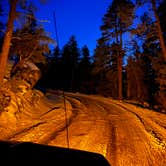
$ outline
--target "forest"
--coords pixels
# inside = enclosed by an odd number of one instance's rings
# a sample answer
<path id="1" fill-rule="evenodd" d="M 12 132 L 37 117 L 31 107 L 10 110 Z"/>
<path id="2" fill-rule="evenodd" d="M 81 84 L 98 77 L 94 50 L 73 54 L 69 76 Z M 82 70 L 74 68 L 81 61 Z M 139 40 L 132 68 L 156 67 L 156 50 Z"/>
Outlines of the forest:
<path id="1" fill-rule="evenodd" d="M 88 94 L 97 94 L 120 100 L 133 101 L 137 101 L 140 105 L 154 109 L 159 112 L 166 113 L 166 23 L 166 0 L 114 0 L 111 2 L 102 18 L 102 23 L 100 27 L 101 37 L 96 40 L 96 47 L 92 56 L 87 45 L 85 45 L 81 48 L 78 47 L 77 37 L 73 34 L 62 48 L 59 48 L 58 41 L 53 40 L 47 33 L 43 27 L 42 23 L 38 23 L 35 14 L 36 8 L 32 2 L 20 0 L 12 0 L 10 3 L 10 10 L 8 14 L 8 19 L 7 24 L 0 20 L 0 83 L 1 87 L 0 102 L 0 109 L 4 108 L 10 101 L 10 96 L 6 89 L 10 89 L 14 92 L 20 91 L 20 84 L 26 84 L 26 88 L 35 88 L 44 92 L 48 89 L 61 90 L 71 92 L 78 92 Z M 5 12 L 1 0 L 0 11 L 0 15 L 2 18 Z M 20 26 L 15 26 L 14 20 L 19 18 Z M 49 44 L 52 44 L 54 48 L 50 49 Z M 9 68 L 9 62 L 13 63 Z M 26 67 L 31 65 L 31 69 Z M 10 69 L 6 73 L 6 68 Z M 137 12 L 138 10 L 143 12 Z"/>

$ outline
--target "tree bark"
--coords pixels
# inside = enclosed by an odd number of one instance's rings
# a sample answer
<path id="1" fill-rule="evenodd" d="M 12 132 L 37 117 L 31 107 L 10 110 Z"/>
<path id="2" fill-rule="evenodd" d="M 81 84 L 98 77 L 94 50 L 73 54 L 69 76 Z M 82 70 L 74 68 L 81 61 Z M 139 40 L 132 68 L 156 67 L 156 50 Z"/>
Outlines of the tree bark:
<path id="1" fill-rule="evenodd" d="M 18 1 L 19 0 L 12 0 L 11 4 L 10 5 L 10 10 L 8 20 L 6 32 L 4 38 L 3 44 L 2 46 L 2 50 L 0 54 L 0 84 L 4 83 L 3 82 L 3 78 L 4 80 L 5 73 L 8 57 L 10 47 L 10 43 L 12 38 L 12 34 L 14 25 L 14 21 L 16 14 L 16 5 Z"/>
<path id="2" fill-rule="evenodd" d="M 126 70 L 127 76 L 127 99 L 131 99 L 131 89 L 132 91 L 131 84 L 132 86 L 131 81 L 131 67 L 127 66 Z M 130 65 L 129 62 L 130 63 L 128 59 L 128 64 L 129 65 Z"/>
<path id="3" fill-rule="evenodd" d="M 122 100 L 123 96 L 122 98 L 122 57 L 121 52 L 118 57 L 118 96 L 119 100 Z"/>
<path id="4" fill-rule="evenodd" d="M 123 99 L 122 90 L 122 52 L 121 51 L 123 50 L 120 50 L 118 57 L 118 99 L 121 100 Z M 120 33 L 120 49 L 122 49 L 122 33 Z"/>

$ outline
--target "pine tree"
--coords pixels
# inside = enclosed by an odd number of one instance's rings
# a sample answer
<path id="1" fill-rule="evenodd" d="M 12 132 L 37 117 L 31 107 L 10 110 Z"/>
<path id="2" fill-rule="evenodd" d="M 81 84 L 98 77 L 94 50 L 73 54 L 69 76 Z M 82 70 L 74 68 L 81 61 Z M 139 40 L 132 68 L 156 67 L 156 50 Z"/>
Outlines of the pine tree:
<path id="1" fill-rule="evenodd" d="M 94 92 L 97 93 L 104 95 L 111 96 L 111 88 L 108 79 L 106 77 L 107 72 L 109 71 L 110 61 L 111 60 L 110 53 L 110 46 L 104 41 L 103 37 L 99 39 L 95 50 L 93 62 L 92 75 L 93 75 L 94 87 L 95 87 Z"/>
<path id="2" fill-rule="evenodd" d="M 139 5 L 143 5 L 145 3 L 150 3 L 152 7 L 151 9 L 153 12 L 155 20 L 155 23 L 154 21 L 156 29 L 155 30 L 157 33 L 157 35 L 161 49 L 163 56 L 163 60 L 166 61 L 166 48 L 164 40 L 163 33 L 161 26 L 160 20 L 157 8 L 157 3 L 161 1 L 151 0 L 137 0 L 137 2 Z"/>
<path id="3" fill-rule="evenodd" d="M 94 56 L 93 60 L 94 59 L 93 65 L 94 63 L 93 72 L 94 74 L 103 73 L 105 73 L 108 69 L 110 62 L 110 48 L 109 44 L 104 41 L 103 37 L 99 39 L 95 50 Z"/>
<path id="4" fill-rule="evenodd" d="M 134 49 L 133 47 L 133 52 L 134 56 L 130 56 L 128 59 L 128 62 L 126 67 L 127 77 L 127 98 L 130 99 L 134 99 L 142 103 L 145 101 L 148 101 L 149 96 L 148 95 L 149 92 L 147 91 L 149 90 L 147 84 L 148 86 L 146 79 L 147 79 L 146 76 L 148 76 L 147 73 L 148 72 L 146 67 L 147 63 L 145 63 L 146 58 L 144 54 L 141 54 L 141 53 L 137 44 L 136 42 Z"/>
<path id="5" fill-rule="evenodd" d="M 162 52 L 165 63 L 166 61 L 166 48 L 164 40 L 163 33 L 161 27 L 159 16 L 157 10 L 156 4 L 156 0 L 151 0 L 152 8 L 153 9 L 156 20 L 156 25 L 159 39 Z"/>
<path id="6" fill-rule="evenodd" d="M 118 63 L 118 94 L 120 101 L 122 98 L 122 59 L 123 55 L 121 51 L 123 46 L 122 34 L 127 31 L 128 31 L 128 29 L 132 23 L 134 16 L 134 4 L 131 2 L 133 1 L 125 0 L 124 1 L 118 0 L 113 0 L 112 4 L 111 5 L 108 9 L 106 14 L 104 15 L 103 20 L 104 25 L 100 28 L 103 32 L 104 38 L 109 41 L 113 38 L 116 40 L 114 40 L 118 45 L 119 43 L 120 49 L 118 53 L 117 51 Z"/>
<path id="7" fill-rule="evenodd" d="M 157 76 L 156 80 L 159 85 L 159 89 L 157 94 L 156 92 L 156 100 L 160 105 L 161 108 L 163 112 L 166 112 L 166 111 L 163 110 L 166 110 L 166 100 L 165 102 L 166 94 L 166 59 L 164 63 L 163 58 L 160 54 L 159 57 L 159 58 L 154 61 L 154 67 L 157 72 Z M 157 13 L 159 17 L 161 29 L 163 37 L 164 43 L 164 47 L 166 43 L 166 28 L 165 30 L 166 26 L 165 27 L 166 23 L 166 15 L 165 11 L 166 7 L 166 1 L 164 1 L 166 0 L 162 1 L 158 8 Z"/>
<path id="8" fill-rule="evenodd" d="M 119 97 L 119 93 L 118 95 L 119 90 L 117 82 L 118 82 L 118 59 L 117 54 L 121 53 L 120 52 L 120 49 L 118 44 L 116 43 L 112 43 L 110 47 L 110 56 L 109 69 L 106 75 L 107 77 L 108 82 L 109 80 L 110 90 L 111 88 L 111 93 L 110 95 L 115 98 L 118 99 Z"/>
<path id="9" fill-rule="evenodd" d="M 166 96 L 166 62 L 166 48 L 164 38 L 164 32 L 162 28 L 162 24 L 164 24 L 164 22 L 160 22 L 165 20 L 159 20 L 163 17 L 160 17 L 162 12 L 158 13 L 157 7 L 156 5 L 157 1 L 153 0 L 151 0 L 152 8 L 154 13 L 155 19 L 155 21 L 159 42 L 161 50 L 161 54 L 159 50 L 158 49 L 156 56 L 153 60 L 153 68 L 155 69 L 156 73 L 156 82 L 158 83 L 159 87 L 159 88 L 155 95 L 156 96 L 156 100 L 159 104 L 161 108 L 159 109 L 166 109 L 166 104 L 165 100 Z M 163 2 L 160 6 L 164 4 L 165 3 L 163 0 Z M 164 10 L 163 13 L 165 12 Z"/>
<path id="10" fill-rule="evenodd" d="M 0 21 L 0 52 L 1 50 L 2 44 L 4 33 L 3 35 L 4 27 L 4 23 Z M 2 5 L 0 2 L 0 17 L 3 16 L 3 12 Z"/>
<path id="11" fill-rule="evenodd" d="M 142 16 L 142 21 L 143 25 L 139 26 L 139 32 L 142 27 L 142 34 L 144 34 L 144 38 L 145 38 L 143 46 L 144 52 L 143 51 L 144 55 L 142 58 L 143 58 L 145 63 L 146 63 L 146 70 L 148 65 L 149 68 L 146 72 L 146 78 L 148 78 L 149 96 L 149 101 L 155 105 L 156 103 L 160 105 L 160 109 L 165 109 L 166 107 L 165 97 L 166 97 L 165 91 L 166 87 L 165 78 L 166 78 L 165 71 L 166 71 L 165 64 L 165 49 L 164 34 L 162 30 L 162 28 L 161 21 L 165 21 L 164 20 L 160 20 L 160 16 L 162 16 L 162 12 L 158 12 L 156 2 L 160 2 L 159 1 L 149 0 L 151 1 L 146 1 L 151 3 L 154 16 L 154 17 L 155 18 L 149 19 L 147 15 L 143 17 Z M 146 2 L 142 0 L 141 0 L 141 4 L 142 3 Z M 164 10 L 163 13 L 165 12 Z"/>
<path id="12" fill-rule="evenodd" d="M 18 0 L 13 0 L 10 4 L 10 9 L 9 13 L 7 26 L 5 34 L 3 43 L 0 55 L 0 84 L 4 83 L 3 82 L 3 79 L 5 75 L 6 65 L 7 65 L 8 55 L 10 47 L 10 44 L 12 37 L 13 28 L 14 24 L 14 20 L 16 16 L 16 7 Z"/>
<path id="13" fill-rule="evenodd" d="M 141 55 L 141 59 L 143 63 L 143 67 L 142 68 L 144 73 L 145 83 L 147 87 L 146 90 L 148 90 L 148 100 L 147 100 L 151 107 L 153 107 L 155 104 L 155 95 L 158 90 L 158 83 L 156 81 L 156 71 L 155 71 L 153 66 L 155 54 L 156 51 L 155 51 L 157 47 L 156 44 L 151 45 L 149 46 L 148 47 L 146 43 L 143 46 L 143 51 Z"/>
<path id="14" fill-rule="evenodd" d="M 11 43 L 12 43 L 10 51 L 10 55 L 16 55 L 18 59 L 18 61 L 14 67 L 12 71 L 13 75 L 18 69 L 22 69 L 21 68 L 26 61 L 30 61 L 34 63 L 43 63 L 45 62 L 45 58 L 44 54 L 49 53 L 50 49 L 49 51 L 48 43 L 54 43 L 54 42 L 47 34 L 43 28 L 39 25 L 37 25 L 36 20 L 34 13 L 32 4 L 29 4 L 31 5 L 27 7 L 28 11 L 27 10 L 28 14 L 26 21 L 21 29 L 17 29 L 13 34 L 13 37 Z"/>
<path id="15" fill-rule="evenodd" d="M 37 54 L 41 53 L 41 50 L 46 50 L 44 51 L 48 50 L 47 44 L 43 42 L 40 48 L 40 49 L 37 50 L 37 45 L 38 44 L 28 41 L 32 39 L 34 42 L 33 33 L 27 35 L 27 31 L 25 30 L 26 28 L 24 27 L 20 33 L 18 30 L 15 33 L 16 37 L 15 35 L 12 39 L 13 27 L 14 21 L 16 17 L 16 8 L 18 3 L 22 9 L 26 10 L 27 8 L 27 1 L 21 0 L 12 0 L 10 3 L 10 9 L 9 13 L 7 26 L 6 31 L 4 38 L 2 47 L 0 55 L 0 84 L 1 82 L 2 84 L 5 73 L 8 58 L 9 54 L 9 49 L 11 53 L 16 53 L 20 58 L 23 54 L 24 56 L 23 50 L 25 51 L 25 55 L 23 58 L 24 60 L 21 60 L 17 66 L 21 66 L 25 60 L 30 59 L 31 56 L 35 54 L 37 55 Z M 45 33 L 42 28 L 40 28 L 36 35 L 37 39 L 38 39 L 40 33 L 42 36 L 42 39 L 40 38 L 42 40 L 51 40 L 45 35 L 43 35 Z M 14 50 L 10 49 L 12 44 L 13 48 L 14 43 L 17 46 Z M 28 48 L 27 47 L 28 43 L 31 50 Z M 22 43 L 23 45 L 25 40 L 26 43 L 23 47 Z M 30 14 L 31 17 L 33 17 L 32 12 Z M 31 27 L 31 28 L 35 25 L 30 25 Z M 31 48 L 32 44 L 34 44 L 33 47 L 32 46 Z M 36 53 L 33 51 L 36 50 Z M 40 57 L 38 60 L 40 59 L 40 61 L 41 61 Z M 24 39 L 22 38 L 23 36 L 24 38 Z M 24 47 L 25 45 L 25 49 Z"/>
<path id="16" fill-rule="evenodd" d="M 90 53 L 88 48 L 86 45 L 82 47 L 81 52 L 82 53 L 82 57 L 79 63 L 78 70 L 79 74 L 78 72 L 79 78 L 79 91 L 83 92 L 84 93 L 90 93 L 92 91 L 91 82 L 92 84 L 91 77 L 91 69 L 92 67 L 90 59 Z"/>
<path id="17" fill-rule="evenodd" d="M 166 43 L 166 11 L 165 13 L 166 9 L 166 1 L 165 0 L 159 5 L 158 9 L 158 13 L 160 20 L 161 27 L 163 34 L 164 40 Z"/>
<path id="18" fill-rule="evenodd" d="M 47 58 L 49 59 L 47 67 L 48 67 L 47 72 L 46 71 L 42 71 L 44 72 L 44 77 L 46 84 L 47 88 L 58 89 L 62 89 L 62 84 L 61 86 L 62 80 L 62 74 L 63 76 L 61 65 L 62 65 L 61 62 L 61 53 L 59 48 L 58 46 L 53 50 L 53 54 L 52 52 L 51 57 Z"/>
<path id="19" fill-rule="evenodd" d="M 154 102 L 154 94 L 156 90 L 155 77 L 154 69 L 152 67 L 152 61 L 153 57 L 155 57 L 157 52 L 159 48 L 157 31 L 156 30 L 156 25 L 155 25 L 153 17 L 149 17 L 151 16 L 146 12 L 141 16 L 140 17 L 140 22 L 137 26 L 137 28 L 133 31 L 136 35 L 134 39 L 134 40 L 138 42 L 133 42 L 131 43 L 134 56 L 135 57 L 133 57 L 129 59 L 129 63 L 127 66 L 127 76 L 131 75 L 131 73 L 135 71 L 136 77 L 137 77 L 137 81 L 133 82 L 134 74 L 131 78 L 132 84 L 130 84 L 131 88 L 131 92 L 132 91 L 132 87 L 135 87 L 137 93 L 134 93 L 134 95 L 135 99 L 149 102 L 149 104 L 153 104 Z M 139 92 L 138 94 L 138 86 L 135 85 L 140 85 Z M 130 82 L 129 77 L 126 78 L 128 78 L 127 82 Z M 136 55 L 138 54 L 139 56 Z"/>
<path id="20" fill-rule="evenodd" d="M 64 87 L 66 90 L 75 91 L 77 90 L 78 80 L 78 64 L 80 57 L 80 53 L 77 42 L 75 38 L 75 36 L 71 36 L 69 40 L 65 46 L 63 47 L 62 52 L 62 71 L 63 81 Z"/>

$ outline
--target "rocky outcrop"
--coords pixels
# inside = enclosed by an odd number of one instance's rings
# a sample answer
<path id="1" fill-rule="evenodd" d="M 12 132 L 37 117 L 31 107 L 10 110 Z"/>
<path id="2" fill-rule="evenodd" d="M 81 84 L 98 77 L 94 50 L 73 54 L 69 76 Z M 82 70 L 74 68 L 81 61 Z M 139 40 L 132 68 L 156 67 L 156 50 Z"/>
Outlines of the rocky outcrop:
<path id="1" fill-rule="evenodd" d="M 39 69 L 36 65 L 31 62 L 25 62 L 21 68 L 19 68 L 11 79 L 10 81 L 11 83 L 12 88 L 15 92 L 19 91 L 18 92 L 22 91 L 22 93 L 25 93 L 27 90 L 32 89 L 39 79 L 41 75 L 41 73 Z"/>
<path id="2" fill-rule="evenodd" d="M 0 87 L 0 132 L 1 134 L 0 139 L 8 140 L 13 136 L 21 131 L 23 131 L 27 128 L 32 127 L 43 122 L 47 116 L 49 117 L 54 115 L 54 120 L 58 123 L 64 123 L 64 99 L 61 94 L 57 95 L 56 94 L 52 95 L 45 95 L 40 91 L 33 88 L 36 83 L 40 77 L 40 71 L 32 63 L 28 63 L 11 78 L 8 81 L 4 82 L 3 87 Z M 66 108 L 68 112 L 69 119 L 72 114 L 72 108 L 69 102 L 66 101 Z"/>
<path id="3" fill-rule="evenodd" d="M 13 65 L 12 61 L 9 61 L 6 72 L 4 83 L 2 87 L 0 87 L 0 113 L 4 111 L 7 108 L 12 105 L 12 109 L 9 110 L 18 110 L 17 106 L 16 105 L 14 109 L 12 102 L 16 103 L 19 105 L 18 101 L 14 101 L 17 99 L 15 98 L 21 98 L 21 96 L 25 96 L 25 94 L 30 93 L 28 94 L 32 93 L 31 94 L 28 98 L 30 100 L 34 98 L 32 94 L 34 94 L 32 90 L 34 86 L 37 82 L 39 79 L 41 75 L 40 71 L 36 66 L 36 65 L 30 62 L 28 62 L 24 63 L 22 67 L 11 77 L 9 76 L 11 72 Z"/>

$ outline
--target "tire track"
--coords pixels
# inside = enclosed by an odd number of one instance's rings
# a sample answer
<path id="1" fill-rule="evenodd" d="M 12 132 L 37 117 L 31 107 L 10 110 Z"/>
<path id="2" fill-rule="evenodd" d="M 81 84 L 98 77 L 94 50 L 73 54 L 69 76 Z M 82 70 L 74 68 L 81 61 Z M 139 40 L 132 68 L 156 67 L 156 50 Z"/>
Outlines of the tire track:
<path id="1" fill-rule="evenodd" d="M 33 130 L 37 127 L 41 125 L 47 123 L 45 122 L 40 122 L 38 123 L 28 127 L 16 132 L 17 133 L 13 133 L 9 136 L 4 139 L 6 140 L 10 140 L 15 138 L 20 135 L 24 134 L 28 134 L 26 133 L 29 132 Z"/>
<path id="2" fill-rule="evenodd" d="M 140 122 L 143 126 L 148 135 L 150 135 L 151 139 L 154 140 L 154 143 L 157 144 L 158 147 L 164 150 L 166 150 L 166 138 L 164 136 L 166 135 L 166 131 L 164 127 L 159 125 L 160 124 L 158 124 L 153 120 L 149 118 L 148 119 L 147 121 L 145 118 L 143 118 L 135 112 L 131 110 L 126 107 L 116 103 L 116 105 L 117 105 L 122 108 L 133 114 Z"/>
<path id="3" fill-rule="evenodd" d="M 79 112 L 78 111 L 77 105 L 72 99 L 68 98 L 67 99 L 70 103 L 72 108 L 71 112 L 72 110 L 72 114 L 69 118 L 68 120 L 67 118 L 67 124 L 65 123 L 61 124 L 63 125 L 58 125 L 58 127 L 57 127 L 52 131 L 47 133 L 47 135 L 41 139 L 40 139 L 39 143 L 46 144 L 48 144 L 55 139 L 56 139 L 56 137 L 66 130 L 67 130 L 67 126 L 69 128 L 72 123 L 77 116 Z"/>
<path id="4" fill-rule="evenodd" d="M 119 103 L 112 102 L 108 99 L 98 97 L 94 97 L 82 95 L 78 95 L 81 102 L 85 104 L 88 109 L 90 109 L 91 115 L 95 114 L 95 112 L 100 112 L 99 118 L 108 119 L 111 121 L 109 126 L 110 130 L 109 136 L 110 140 L 107 145 L 107 158 L 110 162 L 112 164 L 116 166 L 121 165 L 132 165 L 137 166 L 141 165 L 148 166 L 154 165 L 159 166 L 163 166 L 164 161 L 163 156 L 166 153 L 156 148 L 153 143 L 154 139 L 160 147 L 162 144 L 160 141 L 161 137 L 158 136 L 159 132 L 158 128 L 162 128 L 158 125 L 154 123 L 153 124 L 151 119 L 146 117 L 146 112 L 138 112 L 138 113 L 131 109 L 124 106 Z M 165 130 L 163 127 L 163 138 L 165 135 Z M 93 120 L 97 119 L 96 116 Z M 154 132 L 150 133 L 150 130 Z M 96 128 L 91 128 L 94 129 Z"/>
<path id="5" fill-rule="evenodd" d="M 116 166 L 117 160 L 117 143 L 116 139 L 117 141 L 116 126 L 114 126 L 111 124 L 109 125 L 111 129 L 110 129 L 109 133 L 110 137 L 110 143 L 108 143 L 107 152 L 107 157 L 110 163 L 114 166 Z"/>

